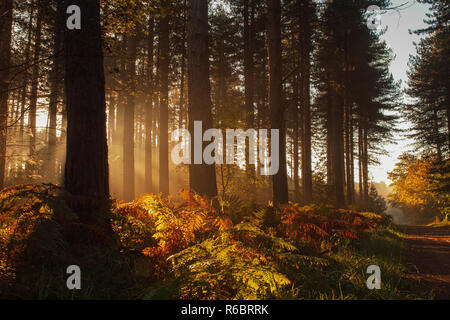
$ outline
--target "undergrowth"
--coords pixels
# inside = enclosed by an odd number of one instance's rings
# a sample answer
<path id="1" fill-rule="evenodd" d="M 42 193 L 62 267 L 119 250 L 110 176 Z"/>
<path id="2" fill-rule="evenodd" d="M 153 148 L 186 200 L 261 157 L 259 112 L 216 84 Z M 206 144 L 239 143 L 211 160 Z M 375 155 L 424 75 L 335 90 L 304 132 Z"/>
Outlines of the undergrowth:
<path id="1" fill-rule="evenodd" d="M 184 191 L 174 198 L 164 198 L 159 195 L 143 195 L 131 203 L 113 202 L 104 215 L 110 222 L 107 228 L 84 224 L 66 204 L 67 199 L 62 190 L 50 185 L 25 185 L 4 189 L 0 194 L 0 298 L 43 299 L 412 299 L 429 298 L 405 277 L 406 267 L 402 258 L 403 246 L 401 236 L 386 215 L 338 209 L 323 205 L 300 206 L 294 203 L 279 207 L 254 205 L 236 198 L 219 199 L 208 201 L 195 194 Z M 66 286 L 66 268 L 70 265 L 79 265 L 82 271 L 82 290 L 69 291 Z M 368 290 L 366 284 L 366 268 L 371 265 L 378 265 L 382 271 L 382 290 Z"/>

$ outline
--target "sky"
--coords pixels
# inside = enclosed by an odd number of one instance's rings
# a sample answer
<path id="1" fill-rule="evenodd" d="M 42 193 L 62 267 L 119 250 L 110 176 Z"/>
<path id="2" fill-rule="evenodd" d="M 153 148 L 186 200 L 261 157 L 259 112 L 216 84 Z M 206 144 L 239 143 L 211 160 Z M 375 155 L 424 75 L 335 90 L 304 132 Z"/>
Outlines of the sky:
<path id="1" fill-rule="evenodd" d="M 409 30 L 413 30 L 420 29 L 426 25 L 423 21 L 426 17 L 426 13 L 428 13 L 428 5 L 420 4 L 413 0 L 392 0 L 392 6 L 395 7 L 406 3 L 402 10 L 398 11 L 391 10 L 385 13 L 381 17 L 382 28 L 387 26 L 387 31 L 382 37 L 393 51 L 396 57 L 392 64 L 390 69 L 393 75 L 396 80 L 402 80 L 402 86 L 405 87 L 407 83 L 407 78 L 408 62 L 410 54 L 414 55 L 416 51 L 414 46 L 414 42 L 419 42 L 420 36 L 409 34 Z M 396 138 L 398 144 L 390 144 L 385 147 L 389 154 L 380 158 L 381 165 L 371 167 L 370 171 L 375 182 L 379 182 L 383 181 L 389 184 L 393 181 L 387 179 L 387 172 L 392 171 L 398 158 L 401 153 L 411 150 L 410 141 L 400 134 Z M 408 124 L 403 122 L 400 126 L 404 134 L 408 131 Z"/>

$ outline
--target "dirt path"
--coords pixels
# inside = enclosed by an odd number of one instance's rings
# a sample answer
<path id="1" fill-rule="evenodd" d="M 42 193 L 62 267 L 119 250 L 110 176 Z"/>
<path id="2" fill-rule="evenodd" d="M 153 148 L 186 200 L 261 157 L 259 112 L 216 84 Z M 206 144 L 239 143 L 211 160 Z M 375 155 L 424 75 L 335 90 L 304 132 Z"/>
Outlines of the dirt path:
<path id="1" fill-rule="evenodd" d="M 417 226 L 407 226 L 403 228 L 406 235 L 408 250 L 408 261 L 417 267 L 417 273 L 412 275 L 428 290 L 433 290 L 436 299 L 441 299 L 450 300 L 450 227 L 442 227 L 438 228 Z"/>

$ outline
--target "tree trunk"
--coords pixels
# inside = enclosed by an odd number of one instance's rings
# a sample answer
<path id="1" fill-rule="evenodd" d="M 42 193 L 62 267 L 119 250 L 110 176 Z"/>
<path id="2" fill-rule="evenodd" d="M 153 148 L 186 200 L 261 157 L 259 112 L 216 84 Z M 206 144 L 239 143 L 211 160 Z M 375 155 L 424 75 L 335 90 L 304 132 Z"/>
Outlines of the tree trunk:
<path id="1" fill-rule="evenodd" d="M 135 161 L 134 148 L 135 140 L 134 142 L 135 112 L 136 74 L 136 59 L 137 41 L 136 36 L 131 36 L 127 38 L 127 52 L 128 54 L 125 73 L 126 79 L 126 103 L 124 106 L 124 115 L 123 122 L 124 120 L 123 153 L 123 196 L 125 201 L 130 201 L 134 199 L 135 195 Z"/>
<path id="2" fill-rule="evenodd" d="M 103 61 L 102 42 L 100 22 L 100 0 L 74 0 L 70 3 L 80 6 L 82 14 L 82 30 L 65 30 L 65 77 L 67 112 L 67 143 L 65 173 L 65 188 L 73 195 L 90 200 L 90 204 L 82 209 L 80 200 L 77 205 L 70 204 L 81 212 L 86 210 L 93 211 L 96 203 L 100 203 L 109 197 L 108 158 L 106 127 L 105 84 Z M 90 215 L 81 216 L 82 220 L 93 221 L 104 218 Z M 60 12 L 65 16 L 65 7 Z"/>
<path id="3" fill-rule="evenodd" d="M 348 72 L 347 52 L 346 50 L 345 76 L 344 74 L 345 79 L 344 90 L 344 116 L 345 144 L 345 166 L 346 180 L 347 202 L 349 204 L 353 204 L 354 200 L 353 190 L 353 186 L 354 178 L 352 174 L 352 160 L 353 144 L 352 117 L 352 102 L 350 99 Z"/>
<path id="4" fill-rule="evenodd" d="M 23 78 L 22 87 L 23 85 L 22 92 L 21 111 L 21 115 L 19 131 L 19 139 L 22 144 L 24 139 L 25 115 L 25 107 L 27 99 L 28 91 L 27 93 L 28 83 L 28 77 L 26 73 Z M 25 65 L 29 64 L 32 36 L 33 23 L 34 9 L 34 1 L 31 1 L 30 6 L 29 19 L 28 24 L 27 43 L 25 49 L 25 57 L 24 61 Z"/>
<path id="5" fill-rule="evenodd" d="M 326 80 L 327 89 L 327 93 L 326 97 L 327 101 L 327 113 L 326 117 L 327 139 L 327 185 L 331 187 L 335 185 L 334 172 L 334 159 L 333 161 L 334 153 L 332 152 L 333 146 L 333 135 L 334 125 L 333 116 L 334 118 L 333 111 L 333 103 L 334 99 L 331 84 L 329 79 Z"/>
<path id="6" fill-rule="evenodd" d="M 363 162 L 363 146 L 362 148 L 363 142 L 362 121 L 361 116 L 359 117 L 358 130 L 358 159 L 359 179 L 359 199 L 362 204 L 364 202 L 363 181 L 363 168 L 362 170 Z"/>
<path id="7" fill-rule="evenodd" d="M 274 204 L 283 204 L 288 202 L 288 190 L 286 160 L 286 133 L 284 119 L 284 110 L 282 102 L 282 69 L 281 34 L 281 9 L 280 0 L 267 0 L 267 20 L 268 24 L 267 28 L 268 36 L 269 77 L 269 102 L 270 108 L 271 130 L 277 129 L 280 133 L 279 149 L 279 171 L 273 177 L 273 198 Z"/>
<path id="8" fill-rule="evenodd" d="M 115 93 L 116 92 L 112 91 L 109 97 L 108 110 L 108 141 L 112 146 L 113 142 L 113 139 L 115 130 L 116 114 L 116 105 L 117 101 L 116 98 Z"/>
<path id="9" fill-rule="evenodd" d="M 183 25 L 182 38 L 181 63 L 180 86 L 179 112 L 179 128 L 187 128 L 187 114 L 185 110 L 185 85 L 186 63 L 186 39 L 187 17 L 187 0 L 184 0 L 183 5 Z"/>
<path id="10" fill-rule="evenodd" d="M 363 194 L 363 203 L 366 208 L 368 205 L 369 186 L 368 177 L 368 154 L 367 125 L 367 121 L 364 117 L 363 119 L 362 134 L 362 164 Z"/>
<path id="11" fill-rule="evenodd" d="M 13 5 L 12 0 L 4 0 L 0 2 L 0 60 L 0 190 L 4 185 L 5 174 L 6 156 L 7 131 L 8 109 L 8 102 L 10 78 L 11 48 L 12 19 Z"/>
<path id="12" fill-rule="evenodd" d="M 312 201 L 312 172 L 311 129 L 311 99 L 310 94 L 311 70 L 312 33 L 311 28 L 311 15 L 314 9 L 311 6 L 310 0 L 298 0 L 297 5 L 299 9 L 299 13 L 297 17 L 299 26 L 299 35 L 298 50 L 300 54 L 299 65 L 301 79 L 300 84 L 301 125 L 302 155 L 302 178 L 303 200 L 307 203 Z"/>
<path id="13" fill-rule="evenodd" d="M 159 191 L 166 196 L 169 194 L 169 153 L 168 120 L 169 116 L 168 99 L 169 98 L 168 94 L 169 88 L 168 89 L 169 57 L 169 19 L 168 12 L 169 1 L 162 1 L 162 9 L 159 28 L 159 44 L 160 48 L 159 59 L 160 59 L 159 66 L 160 69 L 159 74 L 160 106 L 160 119 L 159 162 Z"/>
<path id="14" fill-rule="evenodd" d="M 334 139 L 335 165 L 335 181 L 336 203 L 338 207 L 345 207 L 345 195 L 344 191 L 345 179 L 345 169 L 344 154 L 343 115 L 343 111 L 342 99 L 338 99 L 338 100 L 335 106 L 335 129 L 334 133 L 335 141 Z"/>
<path id="15" fill-rule="evenodd" d="M 211 91 L 209 79 L 208 27 L 208 2 L 203 0 L 191 0 L 189 19 L 188 38 L 188 76 L 189 122 L 189 130 L 193 139 L 194 135 L 194 121 L 202 121 L 203 130 L 205 131 L 212 128 L 212 106 L 210 93 Z M 196 192 L 203 196 L 213 197 L 217 195 L 217 191 L 215 165 L 199 164 L 192 163 L 189 167 L 189 176 L 191 190 Z M 191 143 L 191 155 L 194 156 L 194 143 Z M 203 150 L 206 144 L 202 143 Z"/>
<path id="16" fill-rule="evenodd" d="M 60 91 L 61 73 L 61 54 L 63 34 L 63 25 L 61 17 L 57 15 L 54 22 L 53 36 L 54 40 L 53 51 L 54 55 L 50 83 L 51 81 L 49 108 L 49 138 L 48 143 L 49 147 L 48 158 L 48 180 L 55 183 L 56 177 L 56 155 L 57 133 L 57 110 Z M 62 5 L 58 1 L 58 6 Z M 61 10 L 57 7 L 58 12 Z"/>
<path id="17" fill-rule="evenodd" d="M 300 78 L 299 72 L 296 72 L 293 83 L 293 94 L 294 98 L 293 103 L 294 131 L 293 140 L 294 138 L 293 147 L 293 151 L 294 171 L 293 175 L 294 179 L 294 188 L 295 200 L 298 201 L 300 191 L 299 188 L 299 147 L 300 143 L 299 142 L 300 137 L 299 133 L 300 129 L 299 100 L 299 76 Z M 294 64 L 294 68 L 298 68 L 297 64 Z"/>
<path id="18" fill-rule="evenodd" d="M 302 181 L 304 196 L 304 201 L 307 203 L 312 201 L 312 155 L 311 146 L 312 148 L 311 139 L 311 104 L 310 89 L 311 49 L 311 27 L 308 22 L 306 23 L 302 23 L 303 31 L 302 29 L 303 38 L 302 36 L 301 51 L 302 55 L 301 59 L 302 67 L 302 101 L 303 103 L 302 108 L 303 116 L 302 131 L 303 135 L 302 144 Z M 308 21 L 306 17 L 303 21 Z"/>
<path id="19" fill-rule="evenodd" d="M 351 145 L 350 152 L 350 175 L 351 183 L 352 203 L 356 202 L 355 201 L 355 172 L 354 163 L 355 159 L 354 152 L 354 121 L 353 114 L 351 114 L 350 125 L 350 147 Z"/>
<path id="20" fill-rule="evenodd" d="M 341 207 L 345 206 L 344 183 L 344 166 L 343 123 L 343 113 L 342 100 L 336 91 L 336 84 L 332 81 L 328 86 L 328 113 L 327 115 L 328 131 L 327 135 L 328 139 L 328 155 L 329 157 L 328 162 L 330 167 L 328 172 L 332 178 L 329 181 L 333 187 L 337 207 Z"/>
<path id="21" fill-rule="evenodd" d="M 447 127 L 448 133 L 447 131 L 448 143 L 448 147 L 450 151 L 450 97 L 449 99 L 450 94 L 449 91 L 450 89 L 447 88 L 447 97 L 446 101 L 447 109 L 446 107 L 447 123 Z"/>
<path id="22" fill-rule="evenodd" d="M 149 193 L 153 192 L 153 157 L 152 153 L 153 149 L 152 137 L 153 115 L 154 84 L 153 68 L 154 66 L 154 19 L 155 18 L 151 17 L 149 23 L 148 48 L 148 62 L 147 71 L 148 91 L 149 89 L 148 96 L 149 96 L 148 101 L 146 105 L 145 120 L 145 130 L 146 134 L 145 141 L 145 190 Z"/>
<path id="23" fill-rule="evenodd" d="M 254 9 L 252 1 L 248 0 L 244 0 L 244 10 L 243 14 L 244 20 L 244 76 L 245 98 L 246 122 L 247 128 L 253 128 L 254 124 L 254 53 L 253 49 L 254 33 L 254 27 L 253 23 L 254 17 Z M 255 172 L 254 165 L 249 165 L 249 157 L 251 150 L 249 150 L 249 144 L 247 141 L 246 146 L 246 169 L 253 173 Z"/>
<path id="24" fill-rule="evenodd" d="M 39 75 L 39 68 L 40 64 L 37 62 L 40 58 L 41 46 L 41 41 L 42 21 L 43 15 L 42 8 L 38 8 L 37 17 L 37 22 L 34 37 L 35 41 L 34 48 L 34 53 L 32 73 L 32 83 L 30 96 L 29 119 L 30 138 L 29 145 L 29 157 L 33 164 L 37 159 L 35 159 L 36 155 L 36 126 L 37 104 L 38 95 Z M 35 165 L 30 165 L 30 169 L 33 170 L 35 169 Z"/>

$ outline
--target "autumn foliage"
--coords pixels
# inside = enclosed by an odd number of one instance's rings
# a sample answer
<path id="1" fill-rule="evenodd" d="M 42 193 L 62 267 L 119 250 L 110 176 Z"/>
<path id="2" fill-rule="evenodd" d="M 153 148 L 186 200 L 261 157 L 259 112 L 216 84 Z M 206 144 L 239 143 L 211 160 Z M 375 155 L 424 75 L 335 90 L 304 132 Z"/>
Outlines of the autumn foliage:
<path id="1" fill-rule="evenodd" d="M 278 296 L 282 290 L 295 283 L 291 276 L 300 270 L 307 272 L 323 272 L 330 263 L 322 256 L 344 242 L 356 244 L 377 226 L 389 224 L 389 219 L 382 215 L 344 210 L 338 210 L 323 206 L 302 207 L 297 204 L 292 204 L 276 208 L 270 205 L 253 208 L 253 212 L 241 213 L 249 208 L 246 204 L 236 199 L 229 201 L 222 201 L 215 204 L 185 190 L 174 200 L 155 195 L 145 195 L 128 204 L 117 204 L 117 212 L 147 212 L 153 230 L 153 244 L 142 249 L 142 254 L 149 258 L 150 278 L 164 281 L 169 283 L 183 279 L 175 296 L 179 298 L 196 299 L 263 298 Z M 155 293 L 149 295 L 152 299 Z"/>
<path id="2" fill-rule="evenodd" d="M 425 157 L 421 158 L 405 153 L 400 156 L 399 161 L 393 171 L 389 173 L 389 177 L 393 182 L 393 191 L 390 195 L 390 204 L 402 210 L 413 220 L 420 222 L 429 222 L 437 216 L 444 220 L 450 213 L 450 160 L 440 163 L 436 162 L 433 158 Z"/>
<path id="3" fill-rule="evenodd" d="M 199 299 L 260 299 L 315 295 L 312 283 L 325 274 L 332 274 L 337 262 L 329 255 L 343 247 L 355 250 L 377 228 L 389 225 L 389 219 L 383 215 L 336 209 L 324 206 L 301 206 L 293 203 L 280 207 L 252 205 L 236 198 L 207 200 L 189 191 L 184 191 L 175 197 L 164 198 L 160 195 L 143 195 L 130 203 L 116 202 L 112 204 L 109 214 L 113 241 L 108 248 L 98 247 L 98 254 L 86 257 L 82 252 L 92 252 L 85 247 L 95 245 L 87 241 L 80 247 L 79 240 L 75 246 L 73 229 L 82 230 L 79 234 L 96 234 L 96 229 L 82 224 L 61 198 L 60 190 L 51 186 L 21 186 L 7 189 L 0 194 L 0 232 L 2 272 L 0 279 L 0 286 L 7 281 L 15 283 L 23 276 L 19 269 L 35 276 L 37 283 L 42 276 L 40 268 L 51 260 L 53 266 L 64 266 L 70 260 L 78 259 L 80 264 L 89 264 L 93 266 L 100 264 L 119 266 L 129 280 L 124 280 L 116 284 L 122 288 L 137 282 L 143 298 L 155 299 L 164 298 Z M 324 283 L 323 290 L 333 290 L 330 284 Z M 294 287 L 301 291 L 295 293 L 290 290 Z"/>

